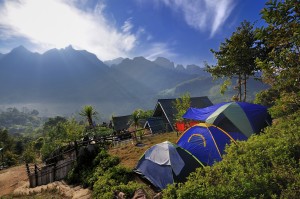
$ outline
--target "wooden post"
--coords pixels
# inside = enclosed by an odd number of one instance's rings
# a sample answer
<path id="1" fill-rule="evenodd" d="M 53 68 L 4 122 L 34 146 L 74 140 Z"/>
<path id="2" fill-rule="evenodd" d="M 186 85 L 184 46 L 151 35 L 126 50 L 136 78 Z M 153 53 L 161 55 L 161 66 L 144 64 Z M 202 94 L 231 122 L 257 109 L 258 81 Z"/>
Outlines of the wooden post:
<path id="1" fill-rule="evenodd" d="M 78 145 L 76 139 L 74 142 L 75 151 L 76 155 L 76 160 L 78 157 Z"/>
<path id="2" fill-rule="evenodd" d="M 53 172 L 53 181 L 56 181 L 56 162 L 54 163 Z"/>
<path id="3" fill-rule="evenodd" d="M 30 171 L 28 163 L 26 163 L 26 170 L 29 178 L 30 174 Z"/>
<path id="4" fill-rule="evenodd" d="M 35 175 L 35 179 L 36 183 L 35 187 L 38 186 L 38 168 L 36 164 L 33 166 L 35 166 L 34 171 Z"/>

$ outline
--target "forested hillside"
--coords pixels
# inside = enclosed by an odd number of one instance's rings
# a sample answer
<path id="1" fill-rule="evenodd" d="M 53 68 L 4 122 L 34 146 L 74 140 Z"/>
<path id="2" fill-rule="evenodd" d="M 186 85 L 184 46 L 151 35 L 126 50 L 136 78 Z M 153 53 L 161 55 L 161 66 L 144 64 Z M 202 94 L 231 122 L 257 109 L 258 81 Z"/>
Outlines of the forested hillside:
<path id="1" fill-rule="evenodd" d="M 8 130 L 11 134 L 23 134 L 30 133 L 35 129 L 42 126 L 45 120 L 44 118 L 39 117 L 39 112 L 36 110 L 30 110 L 24 107 L 22 111 L 21 111 L 16 108 L 8 108 L 4 111 L 0 111 L 0 128 L 4 128 Z"/>

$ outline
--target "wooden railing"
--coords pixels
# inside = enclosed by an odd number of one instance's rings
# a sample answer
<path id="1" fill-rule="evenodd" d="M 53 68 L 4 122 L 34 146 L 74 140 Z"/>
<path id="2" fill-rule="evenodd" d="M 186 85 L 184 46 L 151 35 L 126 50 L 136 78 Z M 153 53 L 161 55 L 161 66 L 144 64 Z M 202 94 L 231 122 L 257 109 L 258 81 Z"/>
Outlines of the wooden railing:
<path id="1" fill-rule="evenodd" d="M 122 142 L 127 143 L 131 141 L 130 139 L 123 141 L 115 138 L 117 136 L 102 136 L 104 137 L 95 138 L 89 139 L 91 138 L 80 140 L 81 141 L 76 141 L 53 152 L 53 154 L 50 158 L 46 159 L 44 165 L 39 167 L 38 165 L 34 164 L 35 165 L 30 165 L 26 163 L 26 168 L 29 180 L 30 186 L 31 188 L 42 185 L 45 185 L 55 181 L 58 181 L 64 179 L 72 168 L 77 159 L 80 147 L 84 146 L 93 145 L 101 145 L 101 147 L 114 146 L 112 147 L 119 146 Z M 144 130 L 145 129 L 140 129 L 136 131 Z"/>

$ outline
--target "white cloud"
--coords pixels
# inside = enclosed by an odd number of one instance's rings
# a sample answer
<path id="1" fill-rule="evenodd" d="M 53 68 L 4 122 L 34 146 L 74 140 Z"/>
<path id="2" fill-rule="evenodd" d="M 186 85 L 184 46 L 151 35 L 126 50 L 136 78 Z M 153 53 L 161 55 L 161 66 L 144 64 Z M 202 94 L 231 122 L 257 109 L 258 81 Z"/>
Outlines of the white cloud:
<path id="1" fill-rule="evenodd" d="M 149 60 L 153 60 L 158 57 L 164 57 L 168 58 L 168 59 L 177 57 L 177 54 L 173 52 L 173 50 L 165 43 L 161 43 L 157 42 L 159 43 L 154 43 L 150 44 L 150 46 L 143 52 L 142 56 Z"/>
<path id="2" fill-rule="evenodd" d="M 210 36 L 213 37 L 222 26 L 228 18 L 236 4 L 235 4 L 234 0 L 176 0 L 156 0 L 156 3 L 161 2 L 176 12 L 182 12 L 185 20 L 188 25 L 192 27 L 201 31 L 210 31 Z"/>
<path id="3" fill-rule="evenodd" d="M 132 21 L 131 23 L 132 18 L 130 18 L 125 21 L 123 26 L 122 27 L 123 32 L 126 33 L 130 33 L 133 27 Z"/>
<path id="4" fill-rule="evenodd" d="M 74 1 L 60 0 L 8 0 L 0 4 L 0 35 L 6 38 L 25 38 L 29 40 L 34 44 L 44 50 L 51 48 L 62 48 L 71 44 L 76 48 L 85 49 L 96 54 L 100 59 L 105 60 L 121 56 L 126 56 L 135 46 L 137 38 L 134 34 L 130 33 L 131 28 L 133 27 L 130 20 L 124 24 L 123 28 L 124 32 L 120 31 L 107 21 L 103 13 L 105 6 L 103 3 L 99 3 L 95 8 L 94 12 L 90 13 L 82 11 L 75 6 Z"/>

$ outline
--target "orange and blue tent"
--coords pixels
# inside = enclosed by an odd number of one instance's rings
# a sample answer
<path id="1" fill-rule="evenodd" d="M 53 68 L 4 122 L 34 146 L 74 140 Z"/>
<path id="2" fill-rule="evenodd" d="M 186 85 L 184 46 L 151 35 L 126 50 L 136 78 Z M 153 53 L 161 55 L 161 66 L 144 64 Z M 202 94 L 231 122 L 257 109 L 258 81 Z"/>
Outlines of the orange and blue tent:
<path id="1" fill-rule="evenodd" d="M 234 138 L 230 136 L 231 135 L 220 128 L 214 125 L 206 123 L 199 123 L 190 128 L 184 132 L 178 140 L 177 145 L 185 149 L 195 156 L 200 162 L 206 165 L 211 165 L 218 161 L 222 160 L 222 156 L 225 152 L 225 148 L 227 144 L 234 143 L 236 144 Z"/>
<path id="2" fill-rule="evenodd" d="M 182 118 L 188 119 L 195 120 L 215 125 L 223 129 L 228 132 L 236 139 L 245 140 L 254 133 L 258 133 L 265 127 L 270 125 L 272 121 L 267 109 L 267 107 L 261 105 L 244 102 L 224 102 L 215 105 L 200 109 L 196 108 L 189 108 Z"/>

